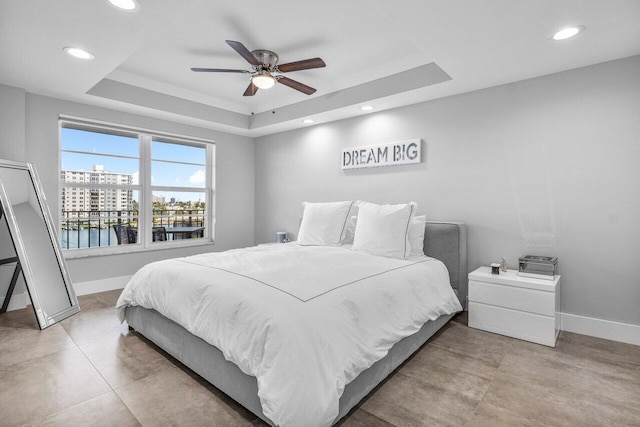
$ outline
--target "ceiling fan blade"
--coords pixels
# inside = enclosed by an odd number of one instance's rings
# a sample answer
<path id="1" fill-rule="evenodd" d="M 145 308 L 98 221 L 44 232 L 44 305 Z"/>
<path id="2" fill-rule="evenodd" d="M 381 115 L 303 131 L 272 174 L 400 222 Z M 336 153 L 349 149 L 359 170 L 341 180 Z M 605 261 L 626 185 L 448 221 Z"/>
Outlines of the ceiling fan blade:
<path id="1" fill-rule="evenodd" d="M 245 91 L 243 95 L 244 96 L 252 96 L 256 94 L 258 90 L 258 87 L 253 84 L 253 82 L 252 81 Z"/>
<path id="2" fill-rule="evenodd" d="M 261 65 L 257 59 L 241 42 L 229 40 L 226 40 L 226 43 L 231 47 L 246 60 L 246 61 L 255 66 Z"/>
<path id="3" fill-rule="evenodd" d="M 197 72 L 212 72 L 233 73 L 251 73 L 250 71 L 242 70 L 224 69 L 204 68 L 191 68 L 192 71 Z"/>
<path id="4" fill-rule="evenodd" d="M 283 73 L 295 71 L 325 67 L 326 65 L 321 58 L 314 58 L 310 59 L 304 60 L 278 65 L 277 68 L 278 70 Z"/>
<path id="5" fill-rule="evenodd" d="M 280 83 L 299 91 L 308 95 L 310 95 L 316 92 L 316 89 L 313 88 L 296 81 L 283 76 L 280 76 L 277 81 Z"/>

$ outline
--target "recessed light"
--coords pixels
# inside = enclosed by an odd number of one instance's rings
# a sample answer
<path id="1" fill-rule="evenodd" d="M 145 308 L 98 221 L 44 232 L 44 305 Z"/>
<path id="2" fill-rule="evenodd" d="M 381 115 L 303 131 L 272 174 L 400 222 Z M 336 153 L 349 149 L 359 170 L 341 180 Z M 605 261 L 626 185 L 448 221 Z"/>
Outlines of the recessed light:
<path id="1" fill-rule="evenodd" d="M 374 107 L 370 105 L 366 105 L 359 108 L 363 111 L 370 111 L 374 109 Z"/>
<path id="2" fill-rule="evenodd" d="M 312 124 L 315 122 L 311 119 L 306 119 L 302 121 L 304 124 Z"/>
<path id="3" fill-rule="evenodd" d="M 557 32 L 552 36 L 553 40 L 559 41 L 567 39 L 575 36 L 579 33 L 583 31 L 584 31 L 585 27 L 583 26 L 573 26 L 571 27 L 567 27 Z"/>
<path id="4" fill-rule="evenodd" d="M 127 11 L 135 11 L 139 9 L 140 7 L 138 1 L 134 0 L 108 0 L 111 5 L 119 9 Z"/>
<path id="5" fill-rule="evenodd" d="M 91 60 L 95 58 L 95 55 L 90 52 L 80 48 L 74 47 L 64 47 L 63 50 L 68 54 L 77 58 L 87 60 Z"/>

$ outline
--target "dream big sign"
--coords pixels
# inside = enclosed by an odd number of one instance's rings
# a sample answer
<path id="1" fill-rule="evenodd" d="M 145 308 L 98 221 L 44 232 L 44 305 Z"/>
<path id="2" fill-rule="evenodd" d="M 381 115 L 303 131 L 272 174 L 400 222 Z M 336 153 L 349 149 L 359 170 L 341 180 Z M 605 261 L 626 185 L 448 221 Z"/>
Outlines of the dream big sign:
<path id="1" fill-rule="evenodd" d="M 412 140 L 343 149 L 342 152 L 342 169 L 349 169 L 399 165 L 405 164 L 420 163 L 421 159 L 421 139 Z"/>

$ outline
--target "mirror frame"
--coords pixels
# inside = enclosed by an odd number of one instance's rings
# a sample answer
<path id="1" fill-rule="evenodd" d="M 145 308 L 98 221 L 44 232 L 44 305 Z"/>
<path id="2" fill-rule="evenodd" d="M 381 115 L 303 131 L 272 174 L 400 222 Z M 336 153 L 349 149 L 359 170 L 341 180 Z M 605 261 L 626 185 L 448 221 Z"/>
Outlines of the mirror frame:
<path id="1" fill-rule="evenodd" d="M 37 173 L 34 164 L 7 160 L 0 160 L 0 168 L 23 170 L 28 173 L 48 234 L 54 254 L 56 258 L 70 303 L 70 307 L 55 313 L 48 313 L 43 310 L 41 299 L 38 292 L 38 285 L 35 281 L 29 257 L 25 250 L 21 234 L 13 210 L 11 201 L 3 184 L 0 179 L 0 201 L 8 226 L 10 236 L 18 259 L 20 263 L 23 276 L 40 329 L 50 326 L 80 311 L 78 300 L 72 285 L 65 262 L 50 210 L 46 202 L 46 198 Z"/>

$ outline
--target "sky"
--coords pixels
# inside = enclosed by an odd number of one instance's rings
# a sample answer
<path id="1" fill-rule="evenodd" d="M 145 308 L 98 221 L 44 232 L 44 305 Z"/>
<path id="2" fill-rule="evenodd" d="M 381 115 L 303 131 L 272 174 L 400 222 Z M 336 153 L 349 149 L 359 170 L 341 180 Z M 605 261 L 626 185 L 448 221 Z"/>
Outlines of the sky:
<path id="1" fill-rule="evenodd" d="M 133 176 L 134 185 L 138 183 L 139 169 L 139 142 L 137 137 L 120 136 L 66 128 L 61 128 L 61 170 L 77 170 L 92 171 L 94 165 L 103 165 L 105 171 L 129 174 Z M 152 141 L 152 160 L 151 164 L 152 186 L 174 186 L 200 188 L 205 187 L 206 152 L 204 148 L 168 143 L 157 141 Z M 181 201 L 205 201 L 205 192 L 164 192 L 153 192 L 153 196 L 164 196 L 168 202 L 172 196 Z M 88 154 L 64 152 L 64 150 L 82 151 Z M 171 162 L 184 162 L 193 164 L 169 163 Z"/>

